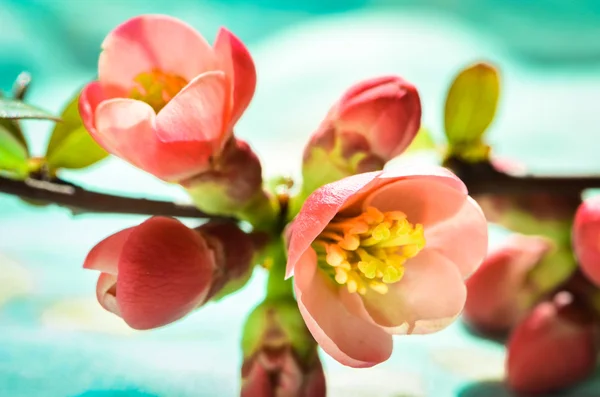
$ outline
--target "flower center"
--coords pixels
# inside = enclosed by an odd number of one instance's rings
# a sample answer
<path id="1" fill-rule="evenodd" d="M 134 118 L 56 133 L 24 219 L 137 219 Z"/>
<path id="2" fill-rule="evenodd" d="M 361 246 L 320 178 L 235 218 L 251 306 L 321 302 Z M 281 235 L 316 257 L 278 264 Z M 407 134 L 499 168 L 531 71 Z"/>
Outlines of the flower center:
<path id="1" fill-rule="evenodd" d="M 403 277 L 405 261 L 417 255 L 425 245 L 423 225 L 419 224 L 413 225 L 407 221 L 405 214 L 399 211 L 382 212 L 373 207 L 368 207 L 366 211 L 358 216 L 350 218 L 338 217 L 334 218 L 315 241 L 314 247 L 319 255 L 319 267 L 332 277 L 339 285 L 346 285 L 350 293 L 357 292 L 362 295 L 366 294 L 368 287 L 381 294 L 387 293 L 389 284 L 397 282 Z"/>
<path id="2" fill-rule="evenodd" d="M 177 75 L 165 73 L 156 69 L 149 72 L 145 72 L 141 73 L 134 78 L 135 85 L 130 92 L 130 98 L 143 101 L 149 104 L 157 113 L 182 89 L 187 85 L 187 81 L 183 78 Z"/>

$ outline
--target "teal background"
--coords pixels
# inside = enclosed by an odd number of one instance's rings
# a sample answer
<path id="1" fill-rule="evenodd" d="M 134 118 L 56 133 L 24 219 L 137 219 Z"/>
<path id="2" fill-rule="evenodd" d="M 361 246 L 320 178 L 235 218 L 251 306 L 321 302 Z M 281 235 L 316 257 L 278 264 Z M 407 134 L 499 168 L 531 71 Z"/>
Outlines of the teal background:
<path id="1" fill-rule="evenodd" d="M 386 73 L 399 74 L 418 85 L 424 108 L 424 123 L 441 140 L 443 99 L 448 85 L 458 69 L 481 58 L 497 64 L 502 72 L 502 96 L 498 117 L 489 132 L 497 154 L 516 158 L 540 173 L 597 173 L 600 169 L 598 145 L 600 69 L 600 2 L 593 0 L 375 0 L 233 1 L 0 0 L 0 88 L 8 90 L 19 71 L 28 70 L 34 77 L 29 101 L 56 113 L 75 91 L 94 77 L 100 42 L 113 27 L 130 17 L 143 13 L 168 13 L 192 24 L 212 41 L 219 26 L 226 25 L 248 44 L 258 67 L 258 87 L 254 101 L 238 125 L 237 134 L 249 140 L 262 157 L 267 175 L 282 172 L 297 175 L 303 142 L 344 89 L 360 79 Z M 133 332 L 121 320 L 102 310 L 95 300 L 96 273 L 80 269 L 88 249 L 110 233 L 141 222 L 143 216 L 72 215 L 58 207 L 33 208 L 9 196 L 0 196 L 0 396 L 172 397 L 187 396 L 236 396 L 239 385 L 240 330 L 247 312 L 261 298 L 265 279 L 259 270 L 248 288 L 218 304 L 210 305 L 175 324 L 150 332 Z M 372 369 L 357 370 L 345 368 L 323 354 L 331 396 L 489 397 L 510 395 L 501 384 L 504 353 L 501 345 L 470 336 L 460 322 L 434 336 L 397 338 L 392 359 Z M 82 172 L 65 172 L 62 176 L 90 188 L 137 196 L 185 200 L 182 190 L 162 183 L 116 159 L 109 159 Z M 46 122 L 26 122 L 27 132 L 37 153 L 42 154 L 51 125 Z M 589 382 L 561 396 L 600 397 L 600 382 Z M 498 244 L 504 234 L 495 232 L 491 244 Z"/>

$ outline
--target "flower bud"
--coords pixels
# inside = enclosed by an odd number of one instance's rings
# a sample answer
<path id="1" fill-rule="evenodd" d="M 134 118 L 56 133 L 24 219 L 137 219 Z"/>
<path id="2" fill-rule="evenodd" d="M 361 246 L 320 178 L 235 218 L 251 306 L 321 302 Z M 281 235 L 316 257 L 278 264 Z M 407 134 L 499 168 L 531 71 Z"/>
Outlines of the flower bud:
<path id="1" fill-rule="evenodd" d="M 508 349 L 506 366 L 508 385 L 517 392 L 530 393 L 546 393 L 569 387 L 589 376 L 594 371 L 598 349 L 598 324 L 594 322 L 593 317 L 566 292 L 560 292 L 552 301 L 539 304 L 514 331 L 507 345 Z"/>
<path id="2" fill-rule="evenodd" d="M 582 270 L 589 279 L 598 286 L 600 286 L 600 195 L 586 200 L 581 204 L 576 213 L 573 229 L 573 245 Z"/>
<path id="3" fill-rule="evenodd" d="M 350 88 L 330 110 L 324 121 L 313 135 L 304 152 L 303 173 L 306 195 L 323 185 L 354 174 L 382 169 L 385 163 L 405 150 L 418 132 L 421 119 L 421 106 L 418 92 L 414 86 L 398 76 L 386 76 L 363 81 Z"/>
<path id="4" fill-rule="evenodd" d="M 260 161 L 249 145 L 244 141 L 237 139 L 232 139 L 227 144 L 221 156 L 215 159 L 208 170 L 182 182 L 182 186 L 187 189 L 195 204 L 200 210 L 214 215 L 233 216 L 246 220 L 254 224 L 272 215 L 272 209 L 268 198 L 262 188 L 262 169 Z"/>
<path id="5" fill-rule="evenodd" d="M 529 272 L 548 252 L 552 246 L 551 240 L 540 237 L 530 237 L 522 235 L 514 234 L 500 247 L 489 254 L 480 267 L 466 282 L 467 290 L 467 299 L 463 313 L 464 320 L 479 331 L 497 333 L 501 333 L 510 330 L 526 314 L 539 297 L 535 290 L 529 285 L 527 277 Z"/>
<path id="6" fill-rule="evenodd" d="M 245 234 L 234 223 L 210 224 L 201 226 L 199 232 L 189 228 L 176 219 L 163 217 L 153 217 L 141 224 L 121 231 L 103 240 L 90 251 L 84 263 L 85 268 L 101 271 L 97 286 L 97 297 L 100 304 L 107 310 L 123 318 L 130 327 L 137 329 L 147 329 L 159 327 L 180 319 L 215 295 L 228 283 L 242 279 L 251 267 L 254 248 L 250 236 Z"/>
<path id="7" fill-rule="evenodd" d="M 274 301 L 266 300 L 253 311 L 249 317 L 245 326 L 242 344 L 244 356 L 244 363 L 242 367 L 242 397 L 267 396 L 277 397 L 281 396 L 292 397 L 324 397 L 326 393 L 325 379 L 322 367 L 316 349 L 316 344 L 308 331 L 293 299 L 285 299 Z"/>

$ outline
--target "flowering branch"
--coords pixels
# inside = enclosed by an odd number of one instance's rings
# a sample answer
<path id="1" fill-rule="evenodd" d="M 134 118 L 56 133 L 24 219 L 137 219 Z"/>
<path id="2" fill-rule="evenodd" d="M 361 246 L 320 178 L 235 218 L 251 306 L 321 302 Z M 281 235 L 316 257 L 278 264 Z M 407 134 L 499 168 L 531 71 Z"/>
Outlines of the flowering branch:
<path id="1" fill-rule="evenodd" d="M 580 194 L 582 190 L 593 188 L 600 188 L 600 176 L 577 177 L 565 176 L 536 176 L 532 175 L 514 176 L 496 170 L 491 164 L 486 162 L 476 163 L 468 163 L 455 158 L 448 158 L 444 165 L 452 170 L 467 186 L 470 194 L 512 194 L 535 193 L 547 193 L 557 195 L 567 195 Z"/>
<path id="2" fill-rule="evenodd" d="M 199 211 L 194 206 L 177 204 L 171 202 L 134 198 L 125 197 L 89 191 L 66 181 L 58 180 L 45 180 L 34 178 L 29 178 L 23 181 L 15 180 L 0 176 L 0 192 L 17 196 L 25 199 L 50 203 L 69 208 L 76 214 L 88 212 L 151 215 L 197 218 L 218 218 Z"/>

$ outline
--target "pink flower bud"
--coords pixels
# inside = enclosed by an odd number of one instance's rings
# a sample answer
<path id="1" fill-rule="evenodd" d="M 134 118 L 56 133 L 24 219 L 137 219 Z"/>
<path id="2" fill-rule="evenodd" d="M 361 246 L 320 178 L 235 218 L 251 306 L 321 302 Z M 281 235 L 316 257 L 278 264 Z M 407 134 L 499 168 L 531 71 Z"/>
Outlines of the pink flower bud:
<path id="1" fill-rule="evenodd" d="M 463 313 L 464 320 L 478 330 L 485 332 L 503 332 L 512 328 L 527 312 L 535 302 L 536 294 L 529 287 L 527 283 L 527 276 L 530 271 L 552 247 L 551 241 L 541 237 L 531 237 L 515 234 L 510 237 L 507 242 L 489 254 L 481 266 L 466 282 L 467 290 L 467 299 Z"/>
<path id="2" fill-rule="evenodd" d="M 265 301 L 254 310 L 248 319 L 244 330 L 243 347 L 245 359 L 242 368 L 242 397 L 267 396 L 277 397 L 281 396 L 292 397 L 324 397 L 326 393 L 325 379 L 321 363 L 317 354 L 316 345 L 305 326 L 294 302 L 291 298 L 291 300 Z"/>
<path id="3" fill-rule="evenodd" d="M 600 286 L 600 195 L 587 200 L 581 204 L 576 213 L 573 229 L 573 245 L 582 270 L 588 278 L 598 286 Z"/>
<path id="4" fill-rule="evenodd" d="M 557 295 L 553 301 L 539 304 L 514 331 L 507 345 L 508 349 L 506 366 L 508 385 L 517 392 L 530 393 L 546 393 L 569 387 L 589 376 L 594 371 L 598 349 L 598 324 L 593 321 L 589 313 L 575 303 L 569 293 L 563 292 Z"/>
<path id="5" fill-rule="evenodd" d="M 201 227 L 199 232 L 189 228 L 176 219 L 161 217 L 153 217 L 139 225 L 121 231 L 105 239 L 92 249 L 85 260 L 84 267 L 101 271 L 97 286 L 97 297 L 100 304 L 107 310 L 123 318 L 128 325 L 136 329 L 148 329 L 162 326 L 181 318 L 205 302 L 229 281 L 250 267 L 254 249 L 249 236 L 239 230 L 234 223 L 216 225 L 208 224 Z M 235 246 L 230 242 L 236 237 Z"/>
<path id="6" fill-rule="evenodd" d="M 397 76 L 385 76 L 360 82 L 349 89 L 330 110 L 325 119 L 314 134 L 304 151 L 303 177 L 305 185 L 310 185 L 307 194 L 327 183 L 358 173 L 381 170 L 386 162 L 404 151 L 409 145 L 419 130 L 421 117 L 421 107 L 418 92 L 414 86 Z"/>
<path id="7" fill-rule="evenodd" d="M 175 18 L 159 15 L 144 15 L 130 19 L 113 30 L 104 40 L 98 66 L 98 80 L 86 85 L 80 97 L 79 106 L 84 125 L 91 135 L 105 150 L 166 181 L 175 182 L 191 177 L 207 169 L 211 158 L 218 157 L 226 142 L 231 138 L 234 125 L 248 105 L 254 93 L 256 77 L 253 61 L 243 43 L 226 29 L 220 29 L 213 47 L 190 26 Z"/>

